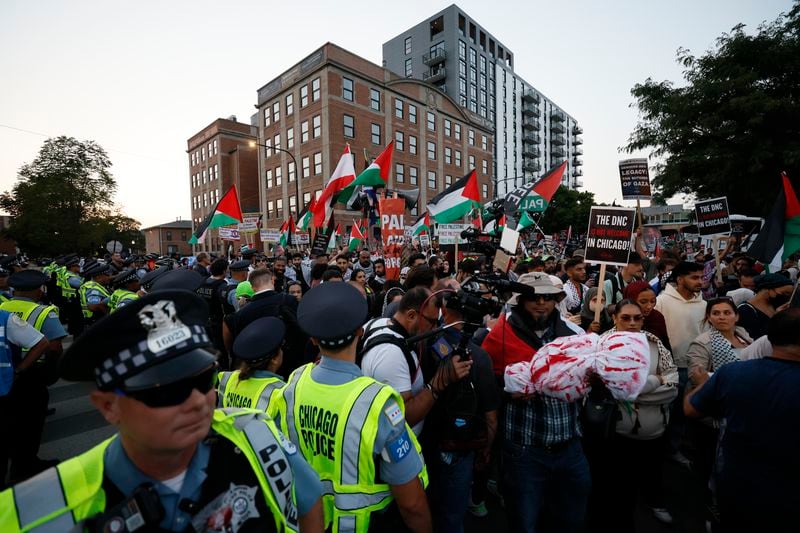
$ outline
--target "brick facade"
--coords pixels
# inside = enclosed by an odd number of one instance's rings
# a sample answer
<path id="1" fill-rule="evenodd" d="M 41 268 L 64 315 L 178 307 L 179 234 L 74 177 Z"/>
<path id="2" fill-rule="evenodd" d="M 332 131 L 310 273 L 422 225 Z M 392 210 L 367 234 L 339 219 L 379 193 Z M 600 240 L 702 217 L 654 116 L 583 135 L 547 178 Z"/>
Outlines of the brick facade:
<path id="1" fill-rule="evenodd" d="M 182 256 L 187 256 L 192 255 L 192 249 L 188 242 L 192 234 L 192 222 L 180 220 L 142 229 L 145 236 L 146 251 L 149 253 L 157 253 L 160 255 L 171 255 L 176 254 Z"/>

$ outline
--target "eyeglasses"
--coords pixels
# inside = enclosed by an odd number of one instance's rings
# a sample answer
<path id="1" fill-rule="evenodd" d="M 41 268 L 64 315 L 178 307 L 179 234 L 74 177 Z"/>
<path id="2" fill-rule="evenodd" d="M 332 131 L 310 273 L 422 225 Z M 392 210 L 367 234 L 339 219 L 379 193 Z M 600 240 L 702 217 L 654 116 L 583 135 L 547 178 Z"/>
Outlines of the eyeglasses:
<path id="1" fill-rule="evenodd" d="M 540 299 L 546 302 L 554 301 L 558 301 L 558 294 L 537 294 L 530 296 L 530 301 L 536 302 Z"/>
<path id="2" fill-rule="evenodd" d="M 619 316 L 619 320 L 625 322 L 637 322 L 642 321 L 644 320 L 644 316 L 640 314 L 636 315 L 627 315 L 623 314 Z"/>
<path id="3" fill-rule="evenodd" d="M 117 394 L 137 400 L 152 408 L 169 407 L 179 405 L 187 400 L 195 389 L 204 394 L 208 393 L 216 384 L 217 376 L 217 365 L 215 364 L 200 373 L 177 382 L 138 391 L 126 391 L 119 389 L 114 390 Z"/>

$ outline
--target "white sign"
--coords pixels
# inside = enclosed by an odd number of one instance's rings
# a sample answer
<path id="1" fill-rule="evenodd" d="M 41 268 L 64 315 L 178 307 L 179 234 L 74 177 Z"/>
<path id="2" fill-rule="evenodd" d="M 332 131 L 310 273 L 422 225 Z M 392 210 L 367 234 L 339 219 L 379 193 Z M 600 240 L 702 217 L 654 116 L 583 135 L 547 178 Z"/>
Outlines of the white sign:
<path id="1" fill-rule="evenodd" d="M 426 248 L 427 248 L 431 247 L 430 236 L 426 234 L 421 234 L 420 236 L 419 234 L 419 239 L 420 245 Z"/>
<path id="2" fill-rule="evenodd" d="M 258 225 L 259 217 L 245 216 L 247 217 L 243 217 L 243 222 L 238 224 L 238 230 L 240 234 L 254 234 L 258 232 Z"/>
<path id="3" fill-rule="evenodd" d="M 239 232 L 237 228 L 230 228 L 222 227 L 218 229 L 219 235 L 220 240 L 231 240 L 236 241 L 240 240 L 240 236 Z"/>
<path id="4" fill-rule="evenodd" d="M 279 242 L 280 238 L 280 234 L 279 230 L 269 229 L 260 229 L 260 240 L 263 242 L 270 242 L 274 243 Z"/>
<path id="5" fill-rule="evenodd" d="M 292 238 L 293 244 L 302 245 L 308 245 L 310 242 L 310 238 L 309 233 L 301 232 L 293 234 Z"/>
<path id="6" fill-rule="evenodd" d="M 457 240 L 459 244 L 465 244 L 469 241 L 460 237 L 461 232 L 470 227 L 470 224 L 439 224 L 436 229 L 440 245 L 455 245 Z"/>

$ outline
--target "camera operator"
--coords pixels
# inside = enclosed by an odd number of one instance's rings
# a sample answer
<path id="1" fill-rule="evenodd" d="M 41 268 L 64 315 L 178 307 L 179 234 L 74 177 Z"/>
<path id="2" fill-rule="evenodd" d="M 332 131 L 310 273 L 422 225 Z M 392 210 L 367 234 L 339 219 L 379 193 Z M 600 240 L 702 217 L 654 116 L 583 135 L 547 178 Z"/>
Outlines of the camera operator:
<path id="1" fill-rule="evenodd" d="M 504 407 L 503 452 L 506 509 L 511 520 L 510 531 L 534 532 L 546 508 L 552 531 L 575 532 L 582 530 L 591 483 L 589 469 L 580 441 L 579 404 L 540 395 L 508 397 Z M 512 310 L 501 317 L 481 345 L 492 357 L 494 372 L 501 375 L 508 364 L 530 360 L 535 352 L 545 344 L 558 338 L 584 333 L 579 327 L 562 318 L 556 304 L 565 296 L 563 290 L 556 287 L 547 274 L 536 272 L 520 276 L 519 283 L 530 286 L 530 290 L 515 294 L 508 302 Z"/>
<path id="2" fill-rule="evenodd" d="M 465 305 L 455 292 L 437 294 L 437 302 L 441 309 L 444 325 L 453 325 L 433 341 L 423 360 L 423 376 L 434 384 L 437 371 L 447 366 L 453 357 L 468 358 L 474 362 L 467 375 L 443 388 L 430 412 L 421 439 L 430 475 L 430 493 L 437 531 L 461 532 L 469 501 L 474 468 L 484 471 L 488 468 L 492 443 L 497 430 L 497 411 L 500 401 L 499 392 L 494 382 L 490 358 L 486 352 L 470 340 L 483 315 L 478 308 L 465 309 Z M 476 311 L 478 323 L 465 326 L 464 319 L 472 323 L 471 311 Z M 467 356 L 458 352 L 465 344 Z M 468 336 L 467 344 L 462 343 L 462 336 Z"/>

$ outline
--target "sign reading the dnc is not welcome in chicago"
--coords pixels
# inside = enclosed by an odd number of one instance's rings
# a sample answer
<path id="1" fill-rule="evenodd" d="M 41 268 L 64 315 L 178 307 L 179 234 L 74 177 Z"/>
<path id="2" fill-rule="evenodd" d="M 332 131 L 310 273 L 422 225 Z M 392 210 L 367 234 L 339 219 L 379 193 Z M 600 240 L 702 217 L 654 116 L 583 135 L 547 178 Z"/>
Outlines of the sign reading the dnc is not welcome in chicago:
<path id="1" fill-rule="evenodd" d="M 727 196 L 709 200 L 705 200 L 695 204 L 697 232 L 702 236 L 730 234 L 731 230 L 731 226 L 727 200 Z"/>
<path id="2" fill-rule="evenodd" d="M 636 219 L 636 211 L 632 209 L 608 207 L 591 207 L 589 227 L 587 235 L 585 260 L 590 263 L 624 266 L 628 263 L 634 227 Z"/>

